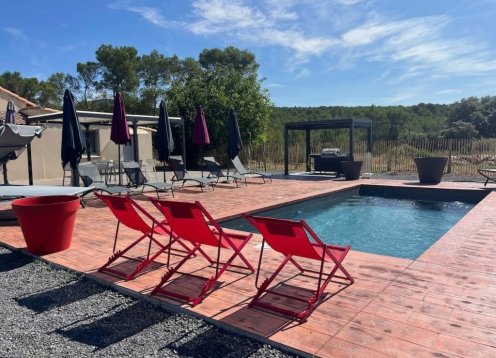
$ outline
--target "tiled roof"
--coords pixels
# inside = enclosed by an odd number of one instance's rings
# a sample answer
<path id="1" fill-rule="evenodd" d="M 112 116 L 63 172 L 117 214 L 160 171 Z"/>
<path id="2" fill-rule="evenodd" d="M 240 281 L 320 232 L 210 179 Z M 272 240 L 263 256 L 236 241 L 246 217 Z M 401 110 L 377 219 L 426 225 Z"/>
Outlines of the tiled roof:
<path id="1" fill-rule="evenodd" d="M 16 94 L 0 86 L 0 92 L 3 92 L 12 97 L 16 99 L 25 103 L 26 107 L 31 106 L 35 107 L 38 106 L 38 105 Z"/>
<path id="2" fill-rule="evenodd" d="M 40 110 L 35 113 L 36 114 L 55 113 L 60 111 L 50 108 L 43 108 L 35 103 L 28 100 L 0 86 L 0 92 L 5 94 L 6 96 L 2 97 L 6 100 L 13 100 L 17 106 L 16 110 L 15 117 L 16 124 L 25 124 L 24 118 L 22 114 L 23 110 L 28 109 L 31 111 L 36 109 Z M 3 122 L 5 118 L 5 108 L 0 108 L 0 120 Z M 18 105 L 20 101 L 21 105 Z"/>
<path id="3" fill-rule="evenodd" d="M 26 124 L 24 119 L 22 115 L 20 113 L 16 112 L 15 115 L 15 123 L 18 124 Z M 0 110 L 0 121 L 3 123 L 5 120 L 6 113 L 4 110 Z"/>

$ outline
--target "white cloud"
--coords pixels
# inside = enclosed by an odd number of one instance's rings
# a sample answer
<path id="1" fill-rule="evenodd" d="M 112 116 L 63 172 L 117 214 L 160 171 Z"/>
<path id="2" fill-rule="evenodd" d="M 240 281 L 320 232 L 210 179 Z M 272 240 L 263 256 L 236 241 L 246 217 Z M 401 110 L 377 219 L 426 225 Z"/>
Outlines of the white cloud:
<path id="1" fill-rule="evenodd" d="M 268 29 L 259 33 L 253 37 L 253 41 L 257 39 L 267 45 L 276 45 L 295 50 L 296 58 L 305 62 L 310 57 L 321 54 L 328 51 L 334 44 L 339 43 L 335 40 L 333 40 L 322 37 L 307 38 L 299 32 L 287 30 L 288 31 L 282 31 L 274 29 Z"/>
<path id="2" fill-rule="evenodd" d="M 279 0 L 264 0 L 268 8 L 269 16 L 272 18 L 283 20 L 296 20 L 300 18 L 297 11 L 291 9 L 296 5 L 296 1 L 292 0 L 281 1 Z"/>
<path id="3" fill-rule="evenodd" d="M 277 20 L 293 21 L 298 19 L 297 12 L 289 10 L 297 3 L 293 1 L 283 3 L 273 0 L 267 0 L 265 4 L 268 9 L 266 14 L 263 9 L 247 6 L 243 0 L 216 0 L 212 1 L 198 0 L 193 3 L 194 12 L 198 19 L 190 28 L 196 34 L 210 35 L 218 33 L 226 33 L 239 40 L 247 40 L 254 44 L 266 46 L 277 46 L 294 51 L 294 58 L 288 58 L 287 63 L 305 63 L 313 56 L 317 56 L 327 51 L 339 41 L 323 36 L 308 36 L 296 26 L 283 27 Z"/>
<path id="4" fill-rule="evenodd" d="M 357 46 L 370 44 L 387 36 L 394 34 L 403 29 L 407 26 L 407 22 L 399 22 L 381 23 L 372 22 L 367 24 L 351 30 L 346 32 L 342 36 L 343 45 L 348 46 Z"/>
<path id="5" fill-rule="evenodd" d="M 139 14 L 142 18 L 151 23 L 160 27 L 165 28 L 170 28 L 178 25 L 178 21 L 170 21 L 166 20 L 162 14 L 160 9 L 151 7 L 141 6 L 134 6 L 130 5 L 130 1 L 123 0 L 125 1 L 117 1 L 107 6 L 111 9 L 118 10 L 124 10 L 135 13 Z"/>
<path id="6" fill-rule="evenodd" d="M 278 83 L 268 83 L 264 84 L 264 87 L 271 88 L 280 88 L 285 87 L 285 85 Z"/>
<path id="7" fill-rule="evenodd" d="M 30 40 L 29 39 L 28 37 L 21 29 L 9 27 L 4 27 L 4 31 L 11 35 L 13 37 L 19 40 L 26 41 Z"/>
<path id="8" fill-rule="evenodd" d="M 413 98 L 417 96 L 416 92 L 412 90 L 404 92 L 404 91 L 399 92 L 394 95 L 390 97 L 382 98 L 383 102 L 388 103 L 399 103 Z"/>
<path id="9" fill-rule="evenodd" d="M 267 20 L 264 14 L 257 10 L 244 5 L 242 0 L 215 0 L 211 1 L 205 0 L 198 0 L 193 2 L 193 10 L 195 14 L 200 20 L 192 24 L 191 31 L 197 34 L 209 34 L 223 32 L 228 32 L 234 30 L 240 30 L 250 28 L 264 27 Z"/>
<path id="10" fill-rule="evenodd" d="M 463 92 L 459 89 L 444 89 L 446 90 L 441 90 L 436 92 L 437 95 L 456 94 L 461 93 Z"/>
<path id="11" fill-rule="evenodd" d="M 309 66 L 303 66 L 317 57 L 329 59 L 329 67 L 338 70 L 349 70 L 372 63 L 383 67 L 384 77 L 388 73 L 392 77 L 382 79 L 394 83 L 421 77 L 440 80 L 443 76 L 458 75 L 481 75 L 496 71 L 495 51 L 490 51 L 488 44 L 471 37 L 447 35 L 454 19 L 447 15 L 411 17 L 401 14 L 395 16 L 391 13 L 380 12 L 374 2 L 369 0 L 289 0 L 285 1 L 275 0 L 192 0 L 191 11 L 183 16 L 189 23 L 166 19 L 160 8 L 133 5 L 130 0 L 115 1 L 109 8 L 134 12 L 150 23 L 163 28 L 176 27 L 201 36 L 217 37 L 242 46 L 271 47 L 284 50 L 279 52 L 287 69 L 295 73 L 308 71 Z"/>
<path id="12" fill-rule="evenodd" d="M 356 4 L 365 2 L 365 0 L 334 0 L 335 3 L 339 5 L 345 6 L 349 6 L 356 5 Z"/>
<path id="13" fill-rule="evenodd" d="M 310 71 L 308 68 L 303 68 L 299 70 L 298 73 L 296 73 L 294 77 L 295 79 L 299 79 L 304 78 L 309 76 L 311 72 Z"/>
<path id="14" fill-rule="evenodd" d="M 496 70 L 496 61 L 488 50 L 488 44 L 466 37 L 449 38 L 444 33 L 444 29 L 453 20 L 445 15 L 413 18 L 400 21 L 389 21 L 385 19 L 377 19 L 348 31 L 342 35 L 343 46 L 360 49 L 362 51 L 355 51 L 352 61 L 356 62 L 363 59 L 380 63 L 384 66 L 395 66 L 403 68 L 403 75 L 393 77 L 394 82 L 410 79 L 417 76 L 424 75 L 440 76 L 445 75 L 479 75 L 491 72 Z"/>

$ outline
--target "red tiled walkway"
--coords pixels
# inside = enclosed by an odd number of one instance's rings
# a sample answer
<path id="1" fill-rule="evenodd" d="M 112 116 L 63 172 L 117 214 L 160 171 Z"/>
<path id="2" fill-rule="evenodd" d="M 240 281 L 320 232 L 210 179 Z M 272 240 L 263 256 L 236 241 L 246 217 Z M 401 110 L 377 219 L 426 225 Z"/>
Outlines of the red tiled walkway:
<path id="1" fill-rule="evenodd" d="M 337 282 L 330 285 L 328 298 L 316 310 L 304 324 L 297 324 L 284 318 L 247 308 L 247 302 L 255 292 L 254 285 L 255 275 L 245 275 L 241 272 L 228 272 L 221 278 L 222 286 L 210 294 L 203 303 L 193 308 L 180 303 L 163 299 L 166 303 L 182 307 L 205 317 L 309 354 L 326 357 L 425 356 L 444 356 L 485 357 L 496 356 L 496 234 L 496 218 L 493 211 L 496 206 L 496 193 L 491 193 L 416 261 L 351 251 L 343 264 L 355 279 L 355 283 L 349 287 Z M 311 181 L 294 179 L 277 179 L 271 184 L 258 184 L 254 179 L 248 186 L 236 189 L 231 185 L 219 185 L 215 191 L 200 192 L 198 188 L 188 188 L 177 192 L 176 198 L 180 200 L 200 200 L 216 219 L 228 217 L 248 211 L 354 187 L 362 183 L 388 185 L 413 185 L 399 181 L 364 180 L 351 182 L 327 180 Z M 79 211 L 71 249 L 62 252 L 44 256 L 45 260 L 94 276 L 139 294 L 147 295 L 165 272 L 165 267 L 157 267 L 129 282 L 95 272 L 107 259 L 111 252 L 115 227 L 115 219 L 106 208 L 95 201 Z M 26 247 L 19 226 L 2 227 L 1 242 L 16 249 Z M 257 263 L 261 238 L 255 237 L 243 251 L 252 263 Z M 437 188 L 463 188 L 481 190 L 482 183 L 441 183 Z M 182 268 L 189 272 L 204 267 L 200 259 L 193 259 Z M 143 197 L 136 198 L 155 215 L 159 215 Z M 191 282 L 180 279 L 175 283 L 179 289 L 186 289 Z M 277 261 L 276 255 L 268 251 L 272 264 Z M 298 281 L 292 286 L 303 286 L 306 282 Z M 128 239 L 134 236 L 128 232 L 123 232 Z M 288 289 L 302 290 L 288 285 Z"/>

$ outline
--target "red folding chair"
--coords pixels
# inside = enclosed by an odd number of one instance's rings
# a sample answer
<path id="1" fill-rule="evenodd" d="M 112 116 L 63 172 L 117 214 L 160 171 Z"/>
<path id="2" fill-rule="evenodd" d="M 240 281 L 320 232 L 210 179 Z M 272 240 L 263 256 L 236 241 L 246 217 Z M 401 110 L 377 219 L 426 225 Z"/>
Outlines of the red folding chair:
<path id="1" fill-rule="evenodd" d="M 309 316 L 322 299 L 324 291 L 333 277 L 346 279 L 353 283 L 353 279 L 343 266 L 342 262 L 350 249 L 349 245 L 344 247 L 324 244 L 304 220 L 296 221 L 254 216 L 242 214 L 263 236 L 263 244 L 267 243 L 274 250 L 284 255 L 284 259 L 271 276 L 265 280 L 259 287 L 258 282 L 263 254 L 263 245 L 261 249 L 256 278 L 256 285 L 258 292 L 249 304 L 249 307 L 257 306 L 290 316 L 302 322 Z M 269 287 L 274 280 L 289 261 L 302 273 L 307 272 L 314 274 L 319 276 L 312 275 L 317 281 L 317 287 L 308 300 L 297 296 L 274 291 L 275 285 Z M 273 294 L 306 303 L 305 310 L 297 311 L 276 306 L 269 302 L 261 301 L 265 294 Z M 320 267 L 319 271 L 305 269 L 295 261 L 294 257 L 299 257 L 320 261 Z M 328 273 L 324 274 L 325 263 L 329 263 L 331 267 Z M 343 273 L 344 277 L 335 275 L 338 269 Z"/>
<path id="2" fill-rule="evenodd" d="M 253 234 L 242 235 L 227 233 L 218 225 L 214 219 L 198 201 L 193 203 L 174 201 L 167 201 L 150 198 L 151 202 L 162 212 L 171 228 L 180 240 L 186 240 L 192 243 L 193 247 L 179 263 L 174 268 L 170 268 L 152 292 L 152 294 L 162 294 L 169 297 L 182 300 L 186 300 L 194 306 L 202 302 L 205 297 L 219 278 L 225 271 L 229 267 L 236 267 L 250 270 L 252 274 L 255 270 L 242 254 L 241 251 L 251 238 Z M 168 289 L 163 287 L 167 282 L 189 258 L 193 257 L 198 250 L 210 265 L 215 265 L 215 275 L 209 278 L 203 286 L 199 295 L 195 296 L 185 295 Z M 217 256 L 215 260 L 210 257 L 205 253 L 201 251 L 202 245 L 212 246 L 217 248 Z M 221 249 L 231 249 L 233 253 L 226 262 L 221 262 L 220 257 Z M 233 260 L 237 257 L 244 263 L 244 266 L 233 264 Z M 191 274 L 186 274 L 195 277 L 203 277 Z"/>
<path id="3" fill-rule="evenodd" d="M 178 242 L 186 251 L 191 250 L 184 243 L 180 242 L 175 234 L 171 231 L 169 226 L 165 221 L 160 222 L 128 196 L 113 196 L 96 193 L 94 194 L 107 205 L 118 221 L 113 246 L 113 253 L 106 264 L 99 268 L 98 272 L 107 272 L 123 278 L 127 280 L 131 280 L 157 258 L 161 254 L 170 248 L 174 242 Z M 130 229 L 141 232 L 142 235 L 125 248 L 116 251 L 117 240 L 121 223 Z M 121 257 L 132 260 L 139 261 L 131 274 L 109 266 Z M 149 240 L 146 258 L 137 258 L 126 256 L 127 252 L 139 243 L 148 238 Z M 169 237 L 169 243 L 163 244 L 154 237 L 155 234 Z M 151 255 L 152 242 L 158 247 L 158 250 Z M 169 249 L 168 256 L 167 265 L 169 265 L 170 253 Z M 148 219 L 152 223 L 150 225 L 144 218 Z"/>

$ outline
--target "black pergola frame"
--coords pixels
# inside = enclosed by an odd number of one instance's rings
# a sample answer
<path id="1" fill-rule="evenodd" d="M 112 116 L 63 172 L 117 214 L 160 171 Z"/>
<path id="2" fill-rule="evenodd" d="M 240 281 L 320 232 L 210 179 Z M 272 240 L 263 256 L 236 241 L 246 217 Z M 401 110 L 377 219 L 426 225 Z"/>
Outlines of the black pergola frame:
<path id="1" fill-rule="evenodd" d="M 89 130 L 90 126 L 111 126 L 113 113 L 100 112 L 82 111 L 77 110 L 77 114 L 80 120 L 80 124 L 85 128 L 86 147 L 89 148 Z M 126 114 L 128 125 L 132 126 L 133 131 L 134 161 L 139 162 L 138 134 L 138 125 L 145 127 L 158 125 L 158 116 Z M 27 125 L 38 124 L 57 124 L 62 125 L 63 112 L 54 113 L 30 116 L 26 117 L 25 120 Z M 186 162 L 186 144 L 185 121 L 181 117 L 169 117 L 171 125 L 181 126 L 182 146 L 182 153 L 183 161 Z M 27 145 L 29 185 L 33 185 L 32 160 L 31 151 L 31 145 Z M 87 160 L 91 161 L 91 151 L 87 149 Z"/>
<path id="2" fill-rule="evenodd" d="M 289 154 L 288 156 L 289 145 L 288 141 L 289 137 L 289 130 L 304 130 L 306 133 L 305 138 L 306 162 L 308 162 L 310 155 L 310 130 L 329 129 L 349 129 L 349 154 L 353 161 L 354 158 L 355 128 L 363 128 L 367 129 L 367 136 L 368 152 L 372 152 L 372 120 L 368 119 L 358 119 L 350 118 L 348 119 L 325 120 L 313 121 L 293 122 L 285 123 L 284 128 L 284 140 L 285 144 L 284 153 L 284 174 L 289 176 Z"/>

